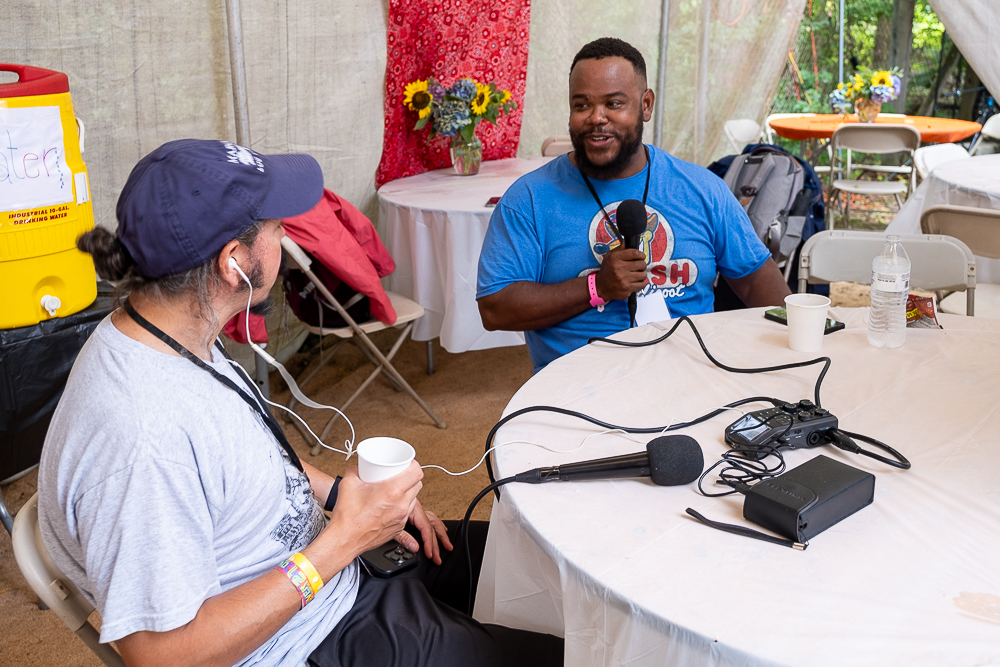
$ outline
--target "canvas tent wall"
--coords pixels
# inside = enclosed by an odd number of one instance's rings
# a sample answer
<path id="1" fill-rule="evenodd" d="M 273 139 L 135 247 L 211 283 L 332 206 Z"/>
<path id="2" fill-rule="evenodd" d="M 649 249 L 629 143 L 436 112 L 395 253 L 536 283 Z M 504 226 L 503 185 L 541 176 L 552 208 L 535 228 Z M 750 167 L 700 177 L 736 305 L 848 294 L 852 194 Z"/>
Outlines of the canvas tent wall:
<path id="1" fill-rule="evenodd" d="M 71 0 L 10 0 L 0 4 L 0 61 L 36 65 L 68 73 L 77 114 L 87 122 L 87 159 L 96 221 L 103 226 L 115 227 L 114 204 L 131 167 L 142 156 L 165 141 L 183 137 L 235 139 L 224 0 L 160 2 L 112 0 L 85 4 Z M 617 35 L 633 43 L 646 55 L 651 85 L 655 83 L 664 6 L 668 9 L 666 77 L 662 148 L 704 164 L 726 151 L 720 128 L 733 117 L 764 118 L 806 0 L 636 0 L 626 3 L 603 0 L 533 0 L 529 62 L 520 155 L 537 155 L 544 136 L 566 133 L 569 64 L 578 47 L 598 36 Z M 354 0 L 275 0 L 241 3 L 252 148 L 262 152 L 307 152 L 316 156 L 325 170 L 327 185 L 373 216 L 376 211 L 373 176 L 380 157 L 388 1 Z M 653 126 L 647 125 L 646 140 L 652 141 Z"/>

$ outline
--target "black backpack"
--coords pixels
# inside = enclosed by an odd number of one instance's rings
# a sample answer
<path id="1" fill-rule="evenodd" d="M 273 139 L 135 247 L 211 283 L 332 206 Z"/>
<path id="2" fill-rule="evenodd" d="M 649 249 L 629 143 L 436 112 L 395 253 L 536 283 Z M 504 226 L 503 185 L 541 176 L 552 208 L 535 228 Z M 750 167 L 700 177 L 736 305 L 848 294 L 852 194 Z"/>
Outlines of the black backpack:
<path id="1" fill-rule="evenodd" d="M 283 285 L 289 307 L 301 321 L 309 325 L 326 329 L 344 327 L 348 324 L 326 300 L 308 277 L 302 272 L 296 269 L 288 269 L 283 281 Z M 369 298 L 362 293 L 358 292 L 342 281 L 329 269 L 309 253 L 305 253 L 312 259 L 311 270 L 355 321 L 360 324 L 371 319 Z"/>
<path id="2" fill-rule="evenodd" d="M 803 168 L 793 156 L 783 151 L 766 146 L 761 146 L 734 158 L 725 172 L 724 180 L 744 208 L 758 236 L 770 251 L 775 262 L 782 262 L 792 260 L 802 239 L 803 231 L 813 195 L 812 191 L 805 187 L 806 175 Z"/>

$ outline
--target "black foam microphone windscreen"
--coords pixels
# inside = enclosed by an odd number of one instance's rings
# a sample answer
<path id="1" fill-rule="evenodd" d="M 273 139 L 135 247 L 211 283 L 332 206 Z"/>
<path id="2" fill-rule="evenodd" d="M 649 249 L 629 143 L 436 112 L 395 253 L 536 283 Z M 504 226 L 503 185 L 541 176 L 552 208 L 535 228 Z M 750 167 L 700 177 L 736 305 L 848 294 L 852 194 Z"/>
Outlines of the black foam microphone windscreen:
<path id="1" fill-rule="evenodd" d="M 647 444 L 651 478 L 655 484 L 668 486 L 688 484 L 698 479 L 704 469 L 704 457 L 701 447 L 695 439 L 686 435 L 675 434 L 662 436 L 654 439 Z"/>
<path id="2" fill-rule="evenodd" d="M 628 199 L 621 202 L 616 210 L 616 225 L 622 237 L 626 248 L 638 249 L 642 234 L 646 231 L 647 221 L 646 208 L 640 200 Z"/>

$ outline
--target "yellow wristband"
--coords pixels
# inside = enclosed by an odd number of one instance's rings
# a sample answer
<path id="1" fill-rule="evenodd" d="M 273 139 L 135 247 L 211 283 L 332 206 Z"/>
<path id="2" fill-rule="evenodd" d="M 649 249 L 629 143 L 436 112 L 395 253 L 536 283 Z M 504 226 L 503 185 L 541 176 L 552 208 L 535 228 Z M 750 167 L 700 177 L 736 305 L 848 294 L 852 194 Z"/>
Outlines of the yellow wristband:
<path id="1" fill-rule="evenodd" d="M 299 552 L 289 557 L 290 561 L 294 562 L 307 577 L 315 594 L 317 592 L 324 587 L 324 583 L 318 572 L 306 556 Z"/>

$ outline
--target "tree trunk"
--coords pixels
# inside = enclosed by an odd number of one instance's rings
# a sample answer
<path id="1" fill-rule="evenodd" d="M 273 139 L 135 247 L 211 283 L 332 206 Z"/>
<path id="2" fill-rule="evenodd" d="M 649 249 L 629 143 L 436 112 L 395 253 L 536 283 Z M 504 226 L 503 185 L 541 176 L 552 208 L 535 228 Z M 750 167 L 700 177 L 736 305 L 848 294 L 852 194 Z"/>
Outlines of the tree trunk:
<path id="1" fill-rule="evenodd" d="M 875 41 L 873 50 L 872 61 L 869 66 L 872 70 L 879 71 L 887 68 L 889 63 L 892 32 L 892 17 L 880 14 L 877 18 Z"/>
<path id="2" fill-rule="evenodd" d="M 960 105 L 958 115 L 959 119 L 974 121 L 975 107 L 975 102 L 980 91 L 964 92 L 960 98 Z M 962 90 L 968 90 L 980 87 L 982 84 L 981 80 L 968 62 L 966 62 L 966 72 L 962 86 Z"/>
<path id="3" fill-rule="evenodd" d="M 903 73 L 900 93 L 894 104 L 894 109 L 900 113 L 905 113 L 908 82 L 910 71 L 910 59 L 912 44 L 912 31 L 916 0 L 894 0 L 891 43 L 889 59 L 889 67 L 899 67 Z"/>
<path id="4" fill-rule="evenodd" d="M 926 116 L 931 112 L 938 96 L 941 85 L 960 58 L 960 51 L 952 41 L 943 59 L 934 84 L 927 96 L 921 104 L 916 115 Z"/>

